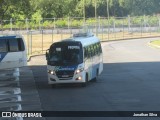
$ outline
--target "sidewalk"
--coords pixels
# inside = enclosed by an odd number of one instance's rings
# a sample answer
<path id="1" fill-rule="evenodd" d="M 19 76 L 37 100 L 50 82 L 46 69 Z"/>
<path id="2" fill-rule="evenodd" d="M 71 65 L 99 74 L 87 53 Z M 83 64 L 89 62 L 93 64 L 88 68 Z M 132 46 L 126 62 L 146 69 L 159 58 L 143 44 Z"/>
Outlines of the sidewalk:
<path id="1" fill-rule="evenodd" d="M 20 76 L 18 77 L 13 76 L 13 70 L 11 69 L 4 70 L 0 70 L 0 111 L 40 111 L 42 110 L 39 96 L 34 79 L 34 77 L 32 71 L 29 67 L 23 67 L 21 68 L 20 69 Z M 0 118 L 2 120 L 20 120 L 17 118 Z M 44 120 L 44 118 L 26 118 L 24 119 L 35 120 Z M 19 119 L 22 120 L 23 120 L 23 118 Z"/>

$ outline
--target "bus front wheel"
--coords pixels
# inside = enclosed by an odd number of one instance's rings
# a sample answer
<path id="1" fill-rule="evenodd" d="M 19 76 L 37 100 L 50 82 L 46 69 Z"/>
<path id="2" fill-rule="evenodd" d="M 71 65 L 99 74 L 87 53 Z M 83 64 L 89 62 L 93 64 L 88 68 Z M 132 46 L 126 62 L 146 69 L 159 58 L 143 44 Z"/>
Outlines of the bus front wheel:
<path id="1" fill-rule="evenodd" d="M 83 83 L 82 84 L 83 87 L 86 87 L 88 83 L 88 74 L 86 74 L 85 78 L 85 82 Z"/>

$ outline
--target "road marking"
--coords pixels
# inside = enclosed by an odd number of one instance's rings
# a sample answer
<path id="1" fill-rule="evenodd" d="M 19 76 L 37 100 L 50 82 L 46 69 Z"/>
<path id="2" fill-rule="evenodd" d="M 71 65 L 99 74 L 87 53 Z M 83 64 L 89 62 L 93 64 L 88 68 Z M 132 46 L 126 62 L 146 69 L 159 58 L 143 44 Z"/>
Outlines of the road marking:
<path id="1" fill-rule="evenodd" d="M 19 87 L 20 82 L 19 81 L 19 75 L 16 70 L 16 73 L 12 70 L 11 69 L 7 70 L 0 71 L 0 110 L 3 111 L 18 111 L 22 110 L 22 107 L 20 103 L 16 103 L 22 101 L 21 93 L 21 89 Z M 23 118 L 14 118 L 14 120 L 23 120 Z M 13 87 L 14 86 L 16 87 Z"/>

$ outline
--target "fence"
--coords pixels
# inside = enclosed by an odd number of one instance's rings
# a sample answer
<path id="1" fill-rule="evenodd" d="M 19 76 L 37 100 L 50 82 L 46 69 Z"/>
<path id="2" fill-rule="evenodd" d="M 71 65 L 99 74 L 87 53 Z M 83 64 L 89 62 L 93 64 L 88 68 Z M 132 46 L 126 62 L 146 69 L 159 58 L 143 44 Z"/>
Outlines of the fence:
<path id="1" fill-rule="evenodd" d="M 77 18 L 79 17 L 73 18 L 70 17 L 66 18 L 47 18 L 36 20 L 27 19 L 23 20 L 14 20 L 12 19 L 8 20 L 4 20 L 2 25 L 1 26 L 0 33 L 3 34 L 8 34 L 6 33 L 15 34 L 19 33 L 21 34 L 25 37 L 28 49 L 28 55 L 39 54 L 44 53 L 46 49 L 48 49 L 50 45 L 54 42 L 71 37 L 72 35 L 81 31 L 87 30 L 92 32 L 98 36 L 102 41 L 125 39 L 137 38 L 146 37 L 159 36 L 160 30 L 160 17 L 156 16 L 149 16 L 133 17 L 127 16 L 129 17 L 120 17 L 118 18 L 112 17 L 109 19 L 104 17 L 92 18 L 87 18 L 84 22 L 84 18 Z"/>

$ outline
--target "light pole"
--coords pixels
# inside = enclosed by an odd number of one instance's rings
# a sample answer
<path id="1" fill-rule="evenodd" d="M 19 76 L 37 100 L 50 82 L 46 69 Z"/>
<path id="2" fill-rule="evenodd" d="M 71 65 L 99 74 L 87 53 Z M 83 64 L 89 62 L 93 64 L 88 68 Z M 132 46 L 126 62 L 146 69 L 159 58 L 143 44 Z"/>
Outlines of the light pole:
<path id="1" fill-rule="evenodd" d="M 109 0 L 107 0 L 107 10 L 108 22 L 108 41 L 109 39 L 109 29 L 110 31 L 109 24 Z"/>
<path id="2" fill-rule="evenodd" d="M 83 18 L 85 24 L 85 0 L 83 0 Z"/>
<path id="3" fill-rule="evenodd" d="M 107 14 L 109 20 L 109 0 L 107 0 Z"/>
<path id="4" fill-rule="evenodd" d="M 95 23 L 96 21 L 95 25 L 96 33 L 97 36 L 97 0 L 95 0 L 94 4 L 95 2 Z"/>
<path id="5" fill-rule="evenodd" d="M 97 19 L 97 0 L 95 0 L 95 19 Z"/>

